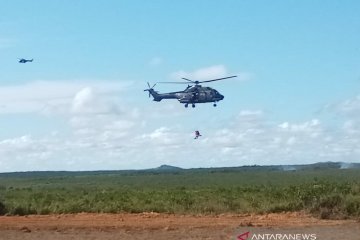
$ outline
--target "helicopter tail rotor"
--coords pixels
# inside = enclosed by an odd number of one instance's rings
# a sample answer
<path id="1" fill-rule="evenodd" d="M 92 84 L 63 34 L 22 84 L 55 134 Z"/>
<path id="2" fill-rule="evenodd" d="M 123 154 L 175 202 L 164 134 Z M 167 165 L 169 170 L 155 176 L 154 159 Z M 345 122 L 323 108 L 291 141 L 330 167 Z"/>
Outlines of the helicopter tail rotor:
<path id="1" fill-rule="evenodd" d="M 151 96 L 151 91 L 155 91 L 153 89 L 156 85 L 156 83 L 151 87 L 148 81 L 147 84 L 149 88 L 144 90 L 144 91 L 148 91 L 148 93 L 149 99 Z"/>

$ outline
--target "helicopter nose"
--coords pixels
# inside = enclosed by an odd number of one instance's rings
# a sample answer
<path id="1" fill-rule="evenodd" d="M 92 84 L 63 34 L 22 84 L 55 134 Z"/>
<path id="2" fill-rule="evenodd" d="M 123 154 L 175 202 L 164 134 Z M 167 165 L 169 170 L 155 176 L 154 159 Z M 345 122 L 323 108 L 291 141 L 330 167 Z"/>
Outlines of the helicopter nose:
<path id="1" fill-rule="evenodd" d="M 221 101 L 222 100 L 224 99 L 224 96 L 220 94 L 219 93 L 220 97 L 219 95 Z"/>

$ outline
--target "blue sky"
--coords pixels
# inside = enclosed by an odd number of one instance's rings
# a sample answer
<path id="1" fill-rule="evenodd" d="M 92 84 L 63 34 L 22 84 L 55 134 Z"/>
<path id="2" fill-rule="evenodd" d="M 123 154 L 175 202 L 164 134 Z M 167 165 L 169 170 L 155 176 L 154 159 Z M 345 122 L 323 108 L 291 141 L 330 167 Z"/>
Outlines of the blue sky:
<path id="1" fill-rule="evenodd" d="M 127 169 L 155 167 L 165 163 L 185 167 L 234 166 L 252 164 L 289 164 L 325 161 L 360 161 L 360 151 L 356 149 L 360 142 L 360 3 L 356 1 L 222 1 L 104 1 L 1 1 L 0 22 L 0 171 Z M 185 77 L 202 80 L 226 76 L 235 74 L 240 77 L 210 84 L 226 97 L 215 109 L 211 104 L 198 105 L 195 109 L 186 109 L 175 101 L 152 102 L 142 90 L 146 87 L 146 82 L 175 81 Z M 159 92 L 179 90 L 183 86 L 156 85 Z M 18 64 L 17 58 L 34 58 L 34 63 Z M 193 130 L 201 130 L 203 137 L 193 142 Z"/>

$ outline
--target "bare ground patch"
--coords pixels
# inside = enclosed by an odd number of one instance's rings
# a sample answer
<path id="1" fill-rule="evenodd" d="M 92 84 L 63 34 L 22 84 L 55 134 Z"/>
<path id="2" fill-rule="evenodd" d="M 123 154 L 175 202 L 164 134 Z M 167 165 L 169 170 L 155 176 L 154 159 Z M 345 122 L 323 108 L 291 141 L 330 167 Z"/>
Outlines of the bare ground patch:
<path id="1" fill-rule="evenodd" d="M 353 220 L 321 220 L 300 212 L 296 213 L 286 213 L 259 215 L 234 215 L 228 214 L 212 216 L 210 215 L 181 215 L 150 213 L 130 214 L 90 214 L 86 213 L 76 214 L 52 215 L 6 216 L 0 217 L 0 239 L 42 240 L 53 239 L 57 240 L 68 239 L 80 240 L 85 239 L 183 239 L 236 239 L 237 235 L 248 230 L 251 234 L 258 233 L 315 233 L 318 239 L 339 239 L 360 240 L 360 223 Z"/>

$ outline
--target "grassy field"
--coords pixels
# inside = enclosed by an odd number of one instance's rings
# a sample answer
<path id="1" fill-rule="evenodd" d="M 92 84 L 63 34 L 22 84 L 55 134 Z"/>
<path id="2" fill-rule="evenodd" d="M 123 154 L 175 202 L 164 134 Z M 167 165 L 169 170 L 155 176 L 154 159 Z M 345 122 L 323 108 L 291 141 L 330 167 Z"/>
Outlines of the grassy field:
<path id="1" fill-rule="evenodd" d="M 296 171 L 281 171 L 277 169 L 257 167 L 241 168 L 179 170 L 173 171 L 111 171 L 89 172 L 43 172 L 0 174 L 0 214 L 16 215 L 89 212 L 106 213 L 129 212 L 133 213 L 154 211 L 159 212 L 189 214 L 251 213 L 263 213 L 304 210 L 322 218 L 360 218 L 360 169 L 308 169 Z"/>

